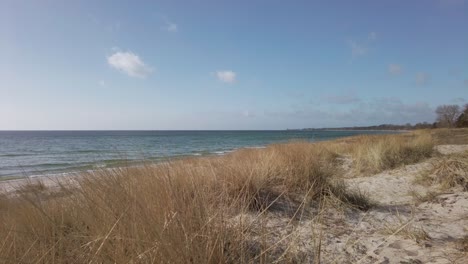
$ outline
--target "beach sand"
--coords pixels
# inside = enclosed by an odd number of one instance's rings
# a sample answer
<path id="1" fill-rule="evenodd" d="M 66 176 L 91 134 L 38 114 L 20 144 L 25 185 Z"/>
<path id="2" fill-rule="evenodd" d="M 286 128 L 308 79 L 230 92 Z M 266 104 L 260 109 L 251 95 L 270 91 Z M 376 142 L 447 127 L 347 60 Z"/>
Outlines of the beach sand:
<path id="1" fill-rule="evenodd" d="M 435 157 L 419 163 L 385 171 L 376 175 L 345 179 L 346 184 L 351 188 L 362 191 L 372 200 L 376 202 L 377 206 L 366 212 L 358 210 L 347 209 L 343 211 L 330 209 L 323 212 L 318 226 L 316 218 L 303 217 L 292 230 L 290 224 L 290 215 L 281 210 L 277 213 L 269 213 L 266 226 L 273 230 L 269 237 L 270 243 L 285 247 L 293 248 L 296 255 L 301 256 L 300 263 L 310 263 L 316 261 L 315 250 L 317 246 L 316 236 L 320 235 L 321 263 L 461 263 L 468 263 L 468 257 L 463 240 L 468 234 L 468 192 L 456 188 L 441 194 L 436 187 L 419 185 L 414 183 L 419 175 L 431 167 Z M 443 155 L 468 151 L 468 145 L 440 145 L 434 148 Z M 435 198 L 425 202 L 418 202 L 415 198 L 415 194 L 422 196 L 431 192 L 438 192 Z M 255 215 L 243 215 L 241 218 L 254 224 Z M 290 236 L 287 242 L 283 240 L 286 233 Z M 343 162 L 344 166 L 348 166 L 350 162 Z M 252 240 L 263 239 L 259 237 Z"/>

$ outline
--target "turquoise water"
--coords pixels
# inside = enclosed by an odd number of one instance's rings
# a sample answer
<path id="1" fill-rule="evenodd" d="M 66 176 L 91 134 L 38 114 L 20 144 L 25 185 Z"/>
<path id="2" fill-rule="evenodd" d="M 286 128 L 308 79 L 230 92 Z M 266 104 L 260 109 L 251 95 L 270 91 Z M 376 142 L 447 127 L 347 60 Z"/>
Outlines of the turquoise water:
<path id="1" fill-rule="evenodd" d="M 221 155 L 239 148 L 252 147 L 261 147 L 273 143 L 285 142 L 293 140 L 319 141 L 360 134 L 369 134 L 386 133 L 379 131 L 0 131 L 0 177 L 45 175 L 50 174 L 65 173 L 137 163 L 143 160 L 160 161 L 176 157 L 210 155 Z"/>

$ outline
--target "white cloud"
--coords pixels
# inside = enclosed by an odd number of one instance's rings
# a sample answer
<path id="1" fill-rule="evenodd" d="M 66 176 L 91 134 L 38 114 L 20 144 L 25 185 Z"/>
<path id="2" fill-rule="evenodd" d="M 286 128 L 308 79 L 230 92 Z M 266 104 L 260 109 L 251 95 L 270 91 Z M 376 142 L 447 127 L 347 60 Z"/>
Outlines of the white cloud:
<path id="1" fill-rule="evenodd" d="M 172 33 L 178 32 L 178 28 L 177 24 L 169 22 L 166 22 L 166 24 L 164 28 L 164 30 L 165 30 Z"/>
<path id="2" fill-rule="evenodd" d="M 107 58 L 108 64 L 112 67 L 122 72 L 123 72 L 132 77 L 144 78 L 150 74 L 153 70 L 153 69 L 147 65 L 141 60 L 139 56 L 131 52 L 122 52 L 118 51 L 113 54 Z"/>
<path id="3" fill-rule="evenodd" d="M 377 38 L 377 33 L 375 32 L 370 32 L 368 36 L 368 39 L 373 41 L 374 40 L 378 39 Z"/>
<path id="4" fill-rule="evenodd" d="M 388 68 L 388 72 L 393 75 L 397 75 L 401 74 L 403 70 L 402 69 L 401 65 L 395 64 L 389 64 Z"/>
<path id="5" fill-rule="evenodd" d="M 104 80 L 100 80 L 99 83 L 100 86 L 105 87 L 106 85 L 105 81 Z"/>
<path id="6" fill-rule="evenodd" d="M 227 83 L 234 83 L 236 80 L 236 73 L 230 70 L 227 70 L 223 71 L 217 71 L 216 74 L 217 78 L 221 81 Z"/>
<path id="7" fill-rule="evenodd" d="M 358 57 L 366 54 L 368 50 L 366 46 L 360 44 L 354 41 L 349 41 L 349 44 L 351 48 L 353 58 L 354 57 Z"/>
<path id="8" fill-rule="evenodd" d="M 416 75 L 415 80 L 416 78 L 416 84 L 420 85 L 424 85 L 428 83 L 430 78 L 430 76 L 426 73 L 422 72 L 418 72 Z"/>
<path id="9" fill-rule="evenodd" d="M 177 24 L 171 23 L 167 26 L 167 30 L 170 32 L 177 32 L 178 30 Z"/>

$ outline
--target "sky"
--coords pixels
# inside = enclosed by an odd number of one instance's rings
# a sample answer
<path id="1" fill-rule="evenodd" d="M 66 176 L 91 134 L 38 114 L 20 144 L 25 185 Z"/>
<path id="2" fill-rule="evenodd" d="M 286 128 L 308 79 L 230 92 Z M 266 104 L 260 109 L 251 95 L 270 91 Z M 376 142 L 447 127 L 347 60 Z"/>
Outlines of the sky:
<path id="1" fill-rule="evenodd" d="M 385 123 L 399 124 L 435 121 L 434 109 L 441 104 L 468 104 L 468 0 L 283 1 L 225 1 L 221 0 L 199 1 L 45 1 L 1 0 L 0 5 L 0 130 L 187 130 L 274 129 L 376 125 Z"/>

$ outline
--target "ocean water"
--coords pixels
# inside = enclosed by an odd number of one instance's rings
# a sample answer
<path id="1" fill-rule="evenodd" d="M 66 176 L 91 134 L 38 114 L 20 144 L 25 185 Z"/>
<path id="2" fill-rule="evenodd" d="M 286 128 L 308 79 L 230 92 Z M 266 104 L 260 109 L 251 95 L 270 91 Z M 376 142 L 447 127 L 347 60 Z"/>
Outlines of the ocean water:
<path id="1" fill-rule="evenodd" d="M 359 134 L 367 134 L 390 133 L 379 131 L 295 131 L 290 130 L 286 131 L 0 131 L 0 178 L 23 176 L 34 176 L 74 172 L 134 164 L 146 160 L 158 162 L 177 157 L 211 155 L 221 155 L 239 148 L 256 147 L 263 147 L 269 144 L 295 140 L 316 141 L 332 139 Z"/>

